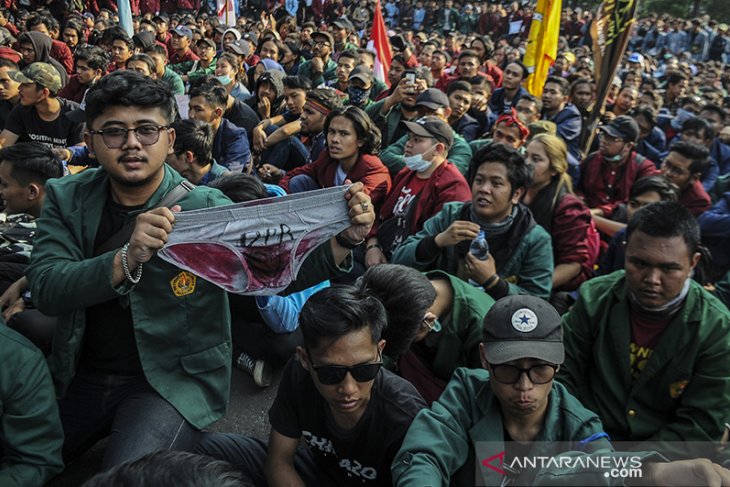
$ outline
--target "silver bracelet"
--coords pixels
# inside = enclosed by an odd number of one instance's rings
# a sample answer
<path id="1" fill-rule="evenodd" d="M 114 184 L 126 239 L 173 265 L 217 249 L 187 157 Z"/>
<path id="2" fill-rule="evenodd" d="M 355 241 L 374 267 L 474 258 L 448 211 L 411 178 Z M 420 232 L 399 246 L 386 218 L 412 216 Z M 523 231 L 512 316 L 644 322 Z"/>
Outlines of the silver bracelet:
<path id="1" fill-rule="evenodd" d="M 141 263 L 138 264 L 134 277 L 132 277 L 129 267 L 128 260 L 128 251 L 130 244 L 126 243 L 121 250 L 121 257 L 122 267 L 126 278 L 131 284 L 135 284 L 139 283 L 142 274 L 142 270 L 143 264 Z"/>

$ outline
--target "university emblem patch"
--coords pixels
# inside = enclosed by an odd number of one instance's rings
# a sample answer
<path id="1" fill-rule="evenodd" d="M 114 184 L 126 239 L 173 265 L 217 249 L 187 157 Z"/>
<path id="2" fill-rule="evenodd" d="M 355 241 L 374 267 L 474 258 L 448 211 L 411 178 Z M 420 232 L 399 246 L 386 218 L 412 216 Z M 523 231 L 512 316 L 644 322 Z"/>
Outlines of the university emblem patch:
<path id="1" fill-rule="evenodd" d="M 683 380 L 670 384 L 669 389 L 670 396 L 674 399 L 679 398 L 682 394 L 688 382 L 687 380 Z"/>
<path id="2" fill-rule="evenodd" d="M 169 282 L 176 297 L 180 297 L 192 294 L 195 290 L 197 278 L 195 275 L 186 271 L 182 271 Z"/>

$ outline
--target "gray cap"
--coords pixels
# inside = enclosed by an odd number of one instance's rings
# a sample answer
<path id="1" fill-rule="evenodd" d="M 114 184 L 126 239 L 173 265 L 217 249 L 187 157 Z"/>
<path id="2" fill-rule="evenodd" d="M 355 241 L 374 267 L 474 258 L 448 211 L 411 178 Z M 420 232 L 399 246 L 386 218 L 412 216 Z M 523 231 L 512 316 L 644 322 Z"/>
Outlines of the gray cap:
<path id="1" fill-rule="evenodd" d="M 446 94 L 442 91 L 436 88 L 428 88 L 417 97 L 416 102 L 416 106 L 424 106 L 433 110 L 437 110 L 440 108 L 450 107 L 450 103 Z"/>
<path id="2" fill-rule="evenodd" d="M 560 316 L 553 306 L 543 299 L 528 295 L 511 295 L 501 299 L 494 304 L 484 318 L 484 346 L 486 359 L 489 363 L 498 364 L 528 358 L 540 359 L 553 364 L 562 364 L 564 360 L 563 336 Z"/>
<path id="3" fill-rule="evenodd" d="M 407 130 L 419 136 L 424 137 L 433 138 L 451 147 L 453 143 L 453 131 L 447 123 L 438 117 L 434 116 L 426 116 L 420 118 L 414 122 L 404 121 L 402 123 Z"/>
<path id="4" fill-rule="evenodd" d="M 367 66 L 363 65 L 359 65 L 354 68 L 350 73 L 349 80 L 355 79 L 359 79 L 368 86 L 372 86 L 374 78 L 371 70 Z"/>

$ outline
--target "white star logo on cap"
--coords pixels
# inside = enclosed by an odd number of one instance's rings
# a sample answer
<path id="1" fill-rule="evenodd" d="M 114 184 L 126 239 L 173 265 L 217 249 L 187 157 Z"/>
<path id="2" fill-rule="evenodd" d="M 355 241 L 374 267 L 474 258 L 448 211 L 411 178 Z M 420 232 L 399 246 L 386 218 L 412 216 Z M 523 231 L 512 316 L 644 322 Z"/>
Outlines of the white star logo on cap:
<path id="1" fill-rule="evenodd" d="M 532 331 L 538 326 L 538 319 L 536 314 L 531 309 L 525 308 L 521 308 L 512 315 L 511 322 L 514 329 L 525 334 Z"/>

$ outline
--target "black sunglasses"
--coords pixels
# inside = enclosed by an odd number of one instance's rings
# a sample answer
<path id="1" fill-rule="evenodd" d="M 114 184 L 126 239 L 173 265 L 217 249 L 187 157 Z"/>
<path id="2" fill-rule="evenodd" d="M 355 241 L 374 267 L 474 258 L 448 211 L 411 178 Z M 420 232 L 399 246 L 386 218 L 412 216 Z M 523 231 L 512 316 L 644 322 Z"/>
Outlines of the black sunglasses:
<path id="1" fill-rule="evenodd" d="M 323 365 L 317 366 L 312 363 L 311 354 L 307 349 L 310 363 L 317 376 L 320 383 L 324 385 L 333 385 L 340 384 L 345 378 L 349 371 L 354 380 L 361 383 L 374 380 L 383 364 L 380 352 L 378 352 L 378 361 L 376 362 L 363 364 L 350 367 L 333 365 Z"/>

